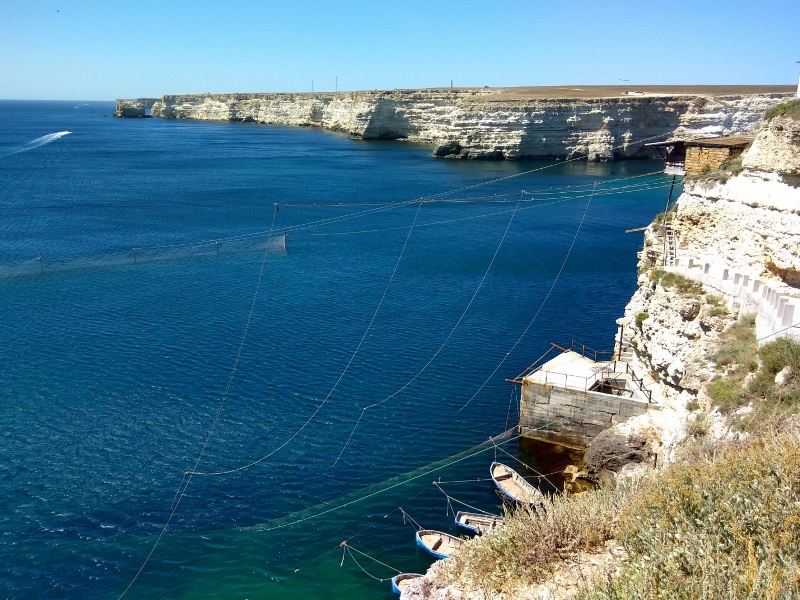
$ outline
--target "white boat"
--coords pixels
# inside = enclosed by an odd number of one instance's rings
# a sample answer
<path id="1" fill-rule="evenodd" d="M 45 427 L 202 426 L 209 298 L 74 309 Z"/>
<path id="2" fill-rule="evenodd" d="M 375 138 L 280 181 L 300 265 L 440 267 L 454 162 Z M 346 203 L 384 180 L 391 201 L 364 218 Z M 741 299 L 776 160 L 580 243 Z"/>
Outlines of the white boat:
<path id="1" fill-rule="evenodd" d="M 455 517 L 455 524 L 459 527 L 469 530 L 475 533 L 485 533 L 499 527 L 504 526 L 504 521 L 503 517 L 492 515 L 459 511 Z"/>
<path id="2" fill-rule="evenodd" d="M 423 577 L 423 575 L 414 573 L 401 573 L 391 578 L 392 590 L 397 594 L 401 594 L 407 585 L 416 579 Z"/>
<path id="3" fill-rule="evenodd" d="M 516 471 L 510 467 L 501 463 L 493 462 L 490 468 L 490 473 L 493 481 L 502 495 L 512 501 L 523 504 L 538 505 L 543 501 L 543 493 L 527 481 Z"/>
<path id="4" fill-rule="evenodd" d="M 436 558 L 441 559 L 449 558 L 453 553 L 465 543 L 465 541 L 449 534 L 433 530 L 419 530 L 416 534 L 416 540 L 418 545 Z"/>

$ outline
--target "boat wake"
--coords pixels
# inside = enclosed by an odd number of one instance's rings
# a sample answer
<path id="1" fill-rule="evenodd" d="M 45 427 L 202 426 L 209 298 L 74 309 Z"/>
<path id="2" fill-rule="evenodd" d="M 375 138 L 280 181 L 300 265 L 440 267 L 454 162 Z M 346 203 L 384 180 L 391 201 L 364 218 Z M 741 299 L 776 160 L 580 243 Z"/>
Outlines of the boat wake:
<path id="1" fill-rule="evenodd" d="M 63 131 L 59 132 L 48 134 L 35 139 L 21 146 L 5 151 L 0 151 L 0 157 L 4 157 L 32 150 L 57 140 L 71 133 L 70 131 Z"/>

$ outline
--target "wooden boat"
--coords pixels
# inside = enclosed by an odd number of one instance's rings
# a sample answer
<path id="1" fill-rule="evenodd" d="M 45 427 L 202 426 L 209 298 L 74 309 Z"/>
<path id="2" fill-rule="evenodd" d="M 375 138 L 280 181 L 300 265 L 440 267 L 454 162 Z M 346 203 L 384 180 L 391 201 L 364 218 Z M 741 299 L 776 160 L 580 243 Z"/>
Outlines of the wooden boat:
<path id="1" fill-rule="evenodd" d="M 423 575 L 414 573 L 401 573 L 391 578 L 391 583 L 393 592 L 397 594 L 401 594 L 404 588 L 412 581 L 419 578 L 423 577 Z"/>
<path id="2" fill-rule="evenodd" d="M 459 511 L 455 517 L 455 523 L 457 526 L 475 533 L 485 533 L 503 525 L 504 521 L 503 517 L 478 513 Z"/>
<path id="3" fill-rule="evenodd" d="M 461 539 L 445 533 L 433 530 L 419 530 L 416 534 L 416 541 L 419 546 L 438 559 L 444 559 L 450 557 L 454 551 L 462 546 L 465 542 Z"/>
<path id="4" fill-rule="evenodd" d="M 492 479 L 500 492 L 503 496 L 514 502 L 525 504 L 537 505 L 541 503 L 543 499 L 543 493 L 527 481 L 516 471 L 510 467 L 501 463 L 493 462 L 490 468 L 490 472 Z"/>

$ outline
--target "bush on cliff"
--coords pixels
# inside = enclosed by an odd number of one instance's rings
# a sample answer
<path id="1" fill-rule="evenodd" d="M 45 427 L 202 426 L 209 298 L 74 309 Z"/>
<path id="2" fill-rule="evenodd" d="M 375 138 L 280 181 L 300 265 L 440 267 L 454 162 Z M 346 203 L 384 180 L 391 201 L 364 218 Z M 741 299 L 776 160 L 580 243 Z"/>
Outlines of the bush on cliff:
<path id="1" fill-rule="evenodd" d="M 650 279 L 659 284 L 666 289 L 674 289 L 680 294 L 686 297 L 698 297 L 702 294 L 703 290 L 702 284 L 677 273 L 668 272 L 662 269 L 653 269 L 650 273 Z"/>
<path id="2" fill-rule="evenodd" d="M 489 534 L 475 539 L 446 563 L 447 577 L 451 583 L 457 581 L 460 588 L 473 587 L 492 593 L 504 592 L 513 594 L 522 586 L 535 584 L 546 580 L 563 561 L 578 552 L 594 549 L 613 537 L 616 518 L 627 496 L 625 490 L 605 488 L 578 495 L 560 494 L 547 498 L 538 512 L 526 507 L 521 507 L 505 512 L 506 526 Z"/>
<path id="3" fill-rule="evenodd" d="M 766 111 L 764 116 L 764 120 L 769 121 L 780 116 L 785 116 L 796 120 L 800 119 L 800 99 L 794 99 L 776 106 Z"/>
<path id="4" fill-rule="evenodd" d="M 776 598 L 797 598 L 800 594 L 800 426 L 791 422 L 779 431 L 694 454 L 691 459 L 671 465 L 663 474 L 647 479 L 620 516 L 619 537 L 629 554 L 621 575 L 586 593 L 583 598 L 626 600 L 645 598 L 672 599 L 692 598 L 715 599 Z"/>

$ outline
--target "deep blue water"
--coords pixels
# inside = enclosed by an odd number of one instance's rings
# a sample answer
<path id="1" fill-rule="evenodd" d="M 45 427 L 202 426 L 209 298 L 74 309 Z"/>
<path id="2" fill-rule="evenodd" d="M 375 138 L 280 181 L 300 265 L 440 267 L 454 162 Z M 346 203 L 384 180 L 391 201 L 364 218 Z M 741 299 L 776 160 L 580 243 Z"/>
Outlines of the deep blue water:
<path id="1" fill-rule="evenodd" d="M 612 348 L 616 320 L 635 286 L 635 265 L 641 237 L 623 230 L 647 224 L 665 205 L 669 183 L 653 161 L 610 164 L 434 161 L 430 148 L 401 143 L 352 141 L 341 135 L 309 129 L 215 123 L 112 119 L 113 103 L 0 101 L 0 563 L 0 596 L 14 598 L 280 598 L 390 598 L 388 583 L 373 580 L 336 546 L 343 540 L 399 570 L 423 571 L 430 562 L 413 544 L 413 530 L 397 508 L 401 506 L 424 527 L 452 530 L 446 499 L 430 481 L 486 478 L 495 449 L 459 456 L 515 422 L 514 388 L 503 380 L 521 372 L 550 346 L 576 339 L 598 349 Z M 488 482 L 443 485 L 458 499 L 493 510 L 499 503 Z M 238 471 L 224 475 L 194 475 L 173 513 L 175 496 L 198 459 L 198 472 Z M 394 573 L 356 554 L 371 574 L 386 578 Z M 263 246 L 287 233 L 286 251 Z"/>

